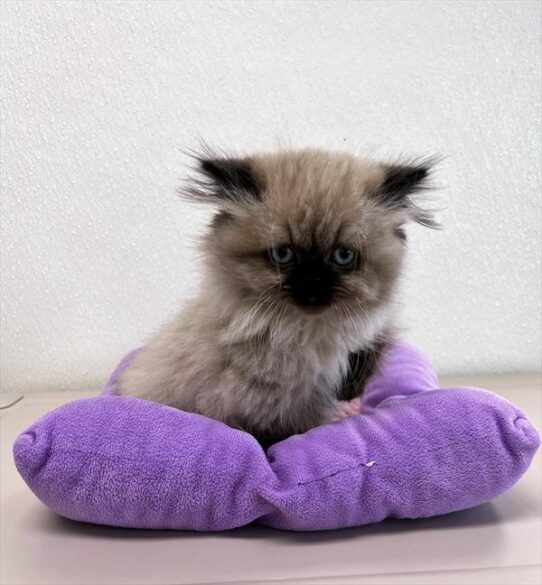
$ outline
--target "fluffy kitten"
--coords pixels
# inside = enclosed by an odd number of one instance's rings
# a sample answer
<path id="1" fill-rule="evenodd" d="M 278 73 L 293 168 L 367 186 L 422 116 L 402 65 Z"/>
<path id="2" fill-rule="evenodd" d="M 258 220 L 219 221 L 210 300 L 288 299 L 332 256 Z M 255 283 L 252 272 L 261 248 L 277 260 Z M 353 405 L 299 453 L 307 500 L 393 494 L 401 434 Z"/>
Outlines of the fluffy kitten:
<path id="1" fill-rule="evenodd" d="M 411 196 L 425 187 L 430 164 L 388 165 L 343 154 L 307 149 L 241 158 L 199 157 L 199 177 L 189 182 L 181 193 L 191 199 L 215 204 L 218 210 L 203 241 L 206 270 L 199 297 L 158 333 L 138 355 L 119 381 L 121 392 L 211 417 L 252 433 L 264 445 L 330 421 L 350 410 L 344 403 L 360 395 L 393 334 L 394 318 L 393 303 L 405 251 L 404 224 L 410 220 L 433 227 L 432 217 L 417 206 Z"/>

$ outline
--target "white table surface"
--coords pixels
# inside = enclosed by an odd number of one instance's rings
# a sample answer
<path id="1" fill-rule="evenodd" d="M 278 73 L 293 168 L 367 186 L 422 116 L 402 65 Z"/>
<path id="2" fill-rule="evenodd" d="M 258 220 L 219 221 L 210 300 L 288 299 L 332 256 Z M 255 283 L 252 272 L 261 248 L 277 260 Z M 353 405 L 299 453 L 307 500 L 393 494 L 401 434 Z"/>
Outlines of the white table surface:
<path id="1" fill-rule="evenodd" d="M 12 460 L 11 447 L 16 435 L 41 414 L 72 399 L 88 396 L 84 393 L 35 394 L 25 395 L 20 402 L 0 412 L 1 448 L 0 584 L 5 585 L 63 584 L 76 585 L 139 585 L 243 583 L 260 584 L 265 583 L 327 585 L 368 584 L 394 585 L 485 584 L 542 585 L 542 469 L 540 451 L 527 473 L 513 489 L 494 501 L 474 509 L 436 518 L 412 521 L 389 520 L 376 525 L 321 533 L 287 533 L 261 527 L 251 527 L 218 534 L 207 534 L 117 529 L 72 522 L 56 516 L 35 498 L 18 474 Z M 442 385 L 468 385 L 488 388 L 510 399 L 526 412 L 537 428 L 541 429 L 542 379 L 540 375 L 445 378 Z M 15 398 L 3 396 L 4 404 Z"/>

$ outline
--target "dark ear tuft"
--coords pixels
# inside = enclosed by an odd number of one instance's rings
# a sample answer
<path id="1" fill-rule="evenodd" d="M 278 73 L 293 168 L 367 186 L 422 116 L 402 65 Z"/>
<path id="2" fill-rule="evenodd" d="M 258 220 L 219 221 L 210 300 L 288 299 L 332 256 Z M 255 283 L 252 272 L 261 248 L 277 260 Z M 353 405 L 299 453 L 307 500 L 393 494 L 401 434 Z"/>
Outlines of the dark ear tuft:
<path id="1" fill-rule="evenodd" d="M 232 158 L 215 156 L 210 152 L 205 152 L 203 156 L 198 154 L 194 156 L 197 162 L 197 171 L 199 176 L 193 178 L 183 187 L 179 190 L 180 194 L 191 199 L 204 202 L 227 203 L 238 203 L 249 202 L 261 197 L 263 185 L 251 166 L 250 160 L 245 158 Z"/>
<path id="2" fill-rule="evenodd" d="M 426 188 L 431 166 L 428 162 L 423 162 L 415 165 L 393 165 L 385 167 L 385 177 L 380 189 L 383 201 L 396 205 L 402 203 L 406 204 L 409 196 Z"/>
<path id="3" fill-rule="evenodd" d="M 428 181 L 432 168 L 437 161 L 433 158 L 409 164 L 402 164 L 384 165 L 384 179 L 378 191 L 378 200 L 384 205 L 393 209 L 404 209 L 413 221 L 425 226 L 435 228 L 439 227 L 438 223 L 434 220 L 431 212 L 421 209 L 415 201 L 415 195 L 428 189 Z"/>
<path id="4" fill-rule="evenodd" d="M 247 160 L 239 159 L 219 159 L 204 159 L 200 160 L 200 164 L 201 172 L 211 180 L 226 191 L 242 191 L 256 197 L 260 196 L 261 190 Z"/>

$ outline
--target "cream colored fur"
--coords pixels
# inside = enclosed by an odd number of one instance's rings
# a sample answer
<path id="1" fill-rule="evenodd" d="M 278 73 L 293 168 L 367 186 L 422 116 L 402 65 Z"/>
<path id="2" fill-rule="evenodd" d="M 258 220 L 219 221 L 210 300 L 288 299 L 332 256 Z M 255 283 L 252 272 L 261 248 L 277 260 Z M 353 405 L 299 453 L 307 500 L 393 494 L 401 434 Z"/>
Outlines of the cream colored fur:
<path id="1" fill-rule="evenodd" d="M 404 253 L 404 244 L 392 232 L 409 218 L 405 209 L 383 209 L 373 195 L 384 178 L 382 165 L 348 155 L 304 149 L 245 159 L 264 186 L 260 199 L 241 193 L 236 201 L 219 203 L 220 209 L 228 214 L 226 220 L 213 223 L 203 242 L 206 272 L 197 299 L 189 304 L 147 344 L 120 380 L 120 393 L 160 402 L 187 411 L 199 413 L 251 432 L 287 436 L 331 420 L 339 404 L 335 394 L 348 366 L 348 353 L 371 346 L 376 339 L 390 337 L 394 322 L 394 296 Z M 264 251 L 285 241 L 308 247 L 315 238 L 323 248 L 339 241 L 360 250 L 363 257 L 363 270 L 345 275 L 341 283 L 342 297 L 320 312 L 305 311 L 291 303 L 280 289 L 284 276 L 265 262 Z M 202 198 L 202 192 L 189 184 L 184 191 Z"/>

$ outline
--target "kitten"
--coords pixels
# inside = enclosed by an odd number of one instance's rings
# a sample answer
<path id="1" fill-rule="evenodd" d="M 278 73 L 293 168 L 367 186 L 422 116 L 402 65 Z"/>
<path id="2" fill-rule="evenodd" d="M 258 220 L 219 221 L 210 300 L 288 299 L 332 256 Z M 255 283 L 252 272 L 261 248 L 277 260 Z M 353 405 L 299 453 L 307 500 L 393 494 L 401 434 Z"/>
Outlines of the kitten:
<path id="1" fill-rule="evenodd" d="M 203 156 L 198 159 L 198 175 L 180 191 L 190 199 L 214 204 L 218 210 L 202 243 L 206 270 L 199 297 L 159 332 L 137 356 L 120 380 L 120 394 L 136 396 L 207 416 L 252 433 L 264 446 L 349 414 L 360 407 L 356 399 L 377 368 L 380 358 L 394 335 L 394 298 L 405 252 L 406 237 L 402 226 L 410 220 L 435 228 L 432 217 L 417 206 L 412 196 L 425 187 L 431 165 L 425 162 L 409 165 L 387 165 L 344 154 L 309 149 L 238 158 Z"/>

